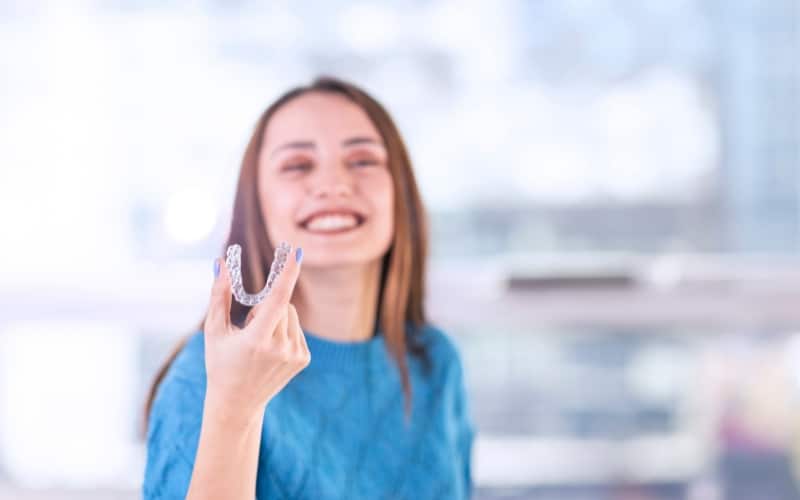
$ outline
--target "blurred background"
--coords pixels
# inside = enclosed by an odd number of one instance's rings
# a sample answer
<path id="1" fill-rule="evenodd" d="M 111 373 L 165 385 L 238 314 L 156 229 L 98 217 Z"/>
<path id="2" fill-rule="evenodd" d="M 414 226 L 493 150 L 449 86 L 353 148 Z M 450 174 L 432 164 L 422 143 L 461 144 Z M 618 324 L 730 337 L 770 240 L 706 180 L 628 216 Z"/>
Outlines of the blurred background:
<path id="1" fill-rule="evenodd" d="M 0 499 L 139 499 L 145 447 L 138 433 L 145 392 L 168 351 L 201 319 L 211 280 L 211 263 L 226 235 L 238 166 L 247 138 L 261 110 L 287 88 L 323 73 L 353 79 L 388 105 L 407 140 L 432 221 L 433 250 L 429 288 L 430 315 L 461 347 L 478 434 L 473 464 L 477 499 L 797 500 L 800 461 L 800 0 L 424 0 L 355 2 L 157 1 L 101 0 L 35 2 L 0 0 L 0 222 Z"/>

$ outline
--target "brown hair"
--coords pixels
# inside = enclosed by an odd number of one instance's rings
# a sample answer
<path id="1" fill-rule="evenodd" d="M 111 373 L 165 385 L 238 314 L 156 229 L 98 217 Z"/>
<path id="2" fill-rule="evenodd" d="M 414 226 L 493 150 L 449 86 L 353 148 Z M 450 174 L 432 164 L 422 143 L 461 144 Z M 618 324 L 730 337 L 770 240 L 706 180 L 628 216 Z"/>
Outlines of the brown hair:
<path id="1" fill-rule="evenodd" d="M 406 148 L 398 129 L 383 106 L 363 90 L 350 83 L 330 77 L 320 77 L 309 85 L 297 87 L 283 94 L 262 113 L 247 145 L 241 165 L 229 234 L 225 247 L 234 243 L 240 244 L 243 250 L 242 273 L 243 283 L 247 289 L 260 289 L 266 281 L 264 270 L 269 269 L 274 249 L 268 238 L 257 190 L 258 161 L 265 130 L 271 118 L 279 108 L 291 100 L 309 92 L 327 92 L 344 96 L 362 108 L 379 131 L 387 149 L 389 170 L 394 182 L 394 240 L 383 260 L 376 323 L 384 334 L 387 347 L 400 373 L 405 401 L 405 418 L 410 416 L 412 391 L 406 357 L 407 350 L 429 363 L 426 351 L 421 341 L 421 328 L 426 322 L 423 300 L 427 251 L 427 219 Z M 158 387 L 173 362 L 188 340 L 188 335 L 177 346 L 157 373 L 150 389 L 145 406 L 144 427 L 146 431 L 150 412 Z M 250 308 L 233 301 L 231 308 L 231 321 L 239 325 L 243 322 Z"/>

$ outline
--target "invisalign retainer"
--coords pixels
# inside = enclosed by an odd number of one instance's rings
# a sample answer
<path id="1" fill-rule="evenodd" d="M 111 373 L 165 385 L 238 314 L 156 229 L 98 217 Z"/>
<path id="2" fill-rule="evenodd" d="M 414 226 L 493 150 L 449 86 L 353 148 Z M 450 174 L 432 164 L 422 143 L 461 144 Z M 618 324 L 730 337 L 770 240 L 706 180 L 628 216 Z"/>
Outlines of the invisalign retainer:
<path id="1" fill-rule="evenodd" d="M 234 298 L 241 304 L 247 306 L 253 306 L 261 302 L 271 290 L 277 278 L 284 269 L 287 257 L 291 251 L 291 245 L 285 242 L 281 242 L 276 248 L 268 277 L 267 282 L 262 290 L 255 294 L 250 294 L 245 291 L 242 283 L 241 264 L 241 246 L 238 244 L 232 244 L 227 248 L 226 257 L 226 265 L 231 281 L 231 287 Z"/>

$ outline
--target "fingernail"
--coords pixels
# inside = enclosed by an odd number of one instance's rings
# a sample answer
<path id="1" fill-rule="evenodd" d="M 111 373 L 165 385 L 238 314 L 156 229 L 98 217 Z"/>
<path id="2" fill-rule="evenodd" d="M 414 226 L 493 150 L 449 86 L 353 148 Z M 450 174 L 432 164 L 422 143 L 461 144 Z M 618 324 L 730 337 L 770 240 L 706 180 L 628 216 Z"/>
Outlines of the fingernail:
<path id="1" fill-rule="evenodd" d="M 301 262 L 303 255 L 303 251 L 301 247 L 298 247 L 296 251 L 296 262 L 299 263 Z"/>
<path id="2" fill-rule="evenodd" d="M 215 278 L 219 276 L 220 266 L 219 259 L 215 259 L 214 262 L 214 276 Z"/>

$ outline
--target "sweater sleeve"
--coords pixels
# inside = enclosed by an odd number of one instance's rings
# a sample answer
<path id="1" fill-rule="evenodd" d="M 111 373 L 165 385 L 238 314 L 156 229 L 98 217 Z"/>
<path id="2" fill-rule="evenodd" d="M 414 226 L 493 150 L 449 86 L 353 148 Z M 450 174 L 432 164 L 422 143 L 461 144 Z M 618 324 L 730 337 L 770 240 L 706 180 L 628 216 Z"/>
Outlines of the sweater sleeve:
<path id="1" fill-rule="evenodd" d="M 458 446 L 461 453 L 462 461 L 462 474 L 464 489 L 467 498 L 471 498 L 473 494 L 472 459 L 473 445 L 476 432 L 475 426 L 471 415 L 469 399 L 467 393 L 463 368 L 460 359 L 457 359 L 456 380 L 456 404 L 455 412 L 457 420 L 458 430 Z"/>
<path id="2" fill-rule="evenodd" d="M 147 438 L 147 457 L 142 492 L 143 500 L 161 500 L 184 499 L 187 493 L 192 473 L 199 440 L 205 390 L 204 379 L 198 380 L 187 368 L 187 356 L 178 356 L 160 385 L 150 413 Z"/>

